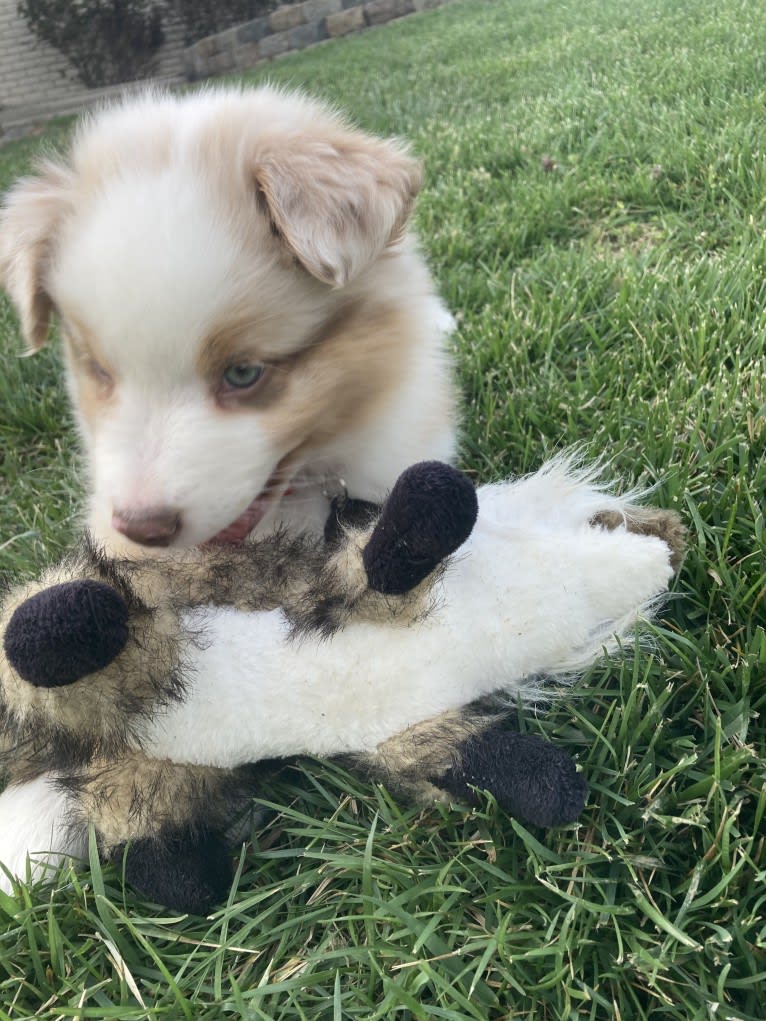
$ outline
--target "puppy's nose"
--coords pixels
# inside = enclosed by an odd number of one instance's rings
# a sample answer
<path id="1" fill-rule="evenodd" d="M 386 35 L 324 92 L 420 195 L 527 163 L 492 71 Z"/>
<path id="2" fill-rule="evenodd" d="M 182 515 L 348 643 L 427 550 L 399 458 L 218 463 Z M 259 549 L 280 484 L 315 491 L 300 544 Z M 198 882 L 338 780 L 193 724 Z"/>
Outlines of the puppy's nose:
<path id="1" fill-rule="evenodd" d="M 112 527 L 136 543 L 147 546 L 168 546 L 181 529 L 181 514 L 174 508 L 160 507 L 137 510 L 115 510 L 112 517 Z"/>

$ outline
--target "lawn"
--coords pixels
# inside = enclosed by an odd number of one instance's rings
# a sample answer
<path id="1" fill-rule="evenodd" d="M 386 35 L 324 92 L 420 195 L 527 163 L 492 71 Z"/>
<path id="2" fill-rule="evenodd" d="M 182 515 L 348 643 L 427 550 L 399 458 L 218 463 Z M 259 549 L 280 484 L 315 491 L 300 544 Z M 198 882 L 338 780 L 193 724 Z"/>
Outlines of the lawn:
<path id="1" fill-rule="evenodd" d="M 288 769 L 264 794 L 270 816 L 243 853 L 229 902 L 207 919 L 173 917 L 123 891 L 116 873 L 65 871 L 53 888 L 22 888 L 16 898 L 0 897 L 0 1018 L 225 1019 L 398 1019 L 763 1021 L 766 999 L 766 567 L 763 506 L 766 487 L 766 24 L 762 0 L 577 0 L 459 0 L 454 4 L 277 62 L 247 80 L 296 83 L 335 101 L 367 129 L 407 136 L 427 163 L 427 182 L 415 217 L 425 250 L 459 324 L 455 344 L 465 411 L 461 464 L 481 481 L 531 470 L 550 452 L 575 442 L 611 459 L 611 470 L 630 484 L 653 485 L 655 502 L 680 509 L 690 528 L 690 553 L 651 643 L 593 670 L 551 710 L 517 722 L 558 742 L 575 754 L 590 783 L 590 801 L 578 824 L 551 833 L 527 830 L 486 801 L 478 811 L 441 807 L 419 813 L 336 767 L 311 761 Z M 62 550 L 77 525 L 76 451 L 54 344 L 33 360 L 19 360 L 18 326 L 7 304 L 0 303 L 0 570 L 27 574 Z M 40 139 L 0 149 L 0 189 L 28 166 Z M 67 127 L 59 124 L 45 138 L 59 142 Z"/>

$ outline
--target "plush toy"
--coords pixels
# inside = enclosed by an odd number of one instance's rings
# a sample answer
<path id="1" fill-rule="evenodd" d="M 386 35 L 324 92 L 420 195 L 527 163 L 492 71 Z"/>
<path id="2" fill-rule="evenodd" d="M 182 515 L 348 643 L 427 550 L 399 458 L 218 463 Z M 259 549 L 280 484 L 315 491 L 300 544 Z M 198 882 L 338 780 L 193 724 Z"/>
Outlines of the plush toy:
<path id="1" fill-rule="evenodd" d="M 552 827 L 575 819 L 584 805 L 586 784 L 568 754 L 536 736 L 514 733 L 502 726 L 502 698 L 533 700 L 549 677 L 570 678 L 631 635 L 639 618 L 656 606 L 680 558 L 684 531 L 673 512 L 640 508 L 629 498 L 610 495 L 590 473 L 561 457 L 528 478 L 477 490 L 460 472 L 434 461 L 413 467 L 400 478 L 382 510 L 350 502 L 332 515 L 323 541 L 280 533 L 245 547 L 189 551 L 155 561 L 109 560 L 87 541 L 39 581 L 10 592 L 0 606 L 0 703 L 6 736 L 8 785 L 0 797 L 0 858 L 11 875 L 25 876 L 28 854 L 41 854 L 36 869 L 84 851 L 89 823 L 94 825 L 103 858 L 123 864 L 128 880 L 149 897 L 180 910 L 202 912 L 225 895 L 230 879 L 229 827 L 258 789 L 252 762 L 303 753 L 339 757 L 417 798 L 475 798 L 474 787 L 490 791 L 504 808 L 529 823 Z"/>

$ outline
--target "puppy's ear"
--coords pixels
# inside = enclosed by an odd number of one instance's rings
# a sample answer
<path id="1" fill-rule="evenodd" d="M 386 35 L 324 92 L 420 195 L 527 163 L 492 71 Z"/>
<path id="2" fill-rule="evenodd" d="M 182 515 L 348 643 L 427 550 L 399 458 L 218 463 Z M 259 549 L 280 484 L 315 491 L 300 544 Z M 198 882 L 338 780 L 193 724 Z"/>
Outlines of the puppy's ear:
<path id="1" fill-rule="evenodd" d="M 30 351 L 38 350 L 47 338 L 53 305 L 46 288 L 46 275 L 57 230 L 70 202 L 70 176 L 66 168 L 53 163 L 45 163 L 37 176 L 23 178 L 6 194 L 4 206 L 0 211 L 0 286 L 4 287 L 18 311 L 24 338 Z"/>
<path id="2" fill-rule="evenodd" d="M 356 276 L 402 233 L 421 183 L 422 167 L 402 145 L 338 127 L 332 133 L 313 136 L 305 131 L 294 135 L 276 133 L 259 138 L 253 166 L 256 182 L 273 224 L 290 250 L 309 273 L 324 282 L 340 288 Z"/>

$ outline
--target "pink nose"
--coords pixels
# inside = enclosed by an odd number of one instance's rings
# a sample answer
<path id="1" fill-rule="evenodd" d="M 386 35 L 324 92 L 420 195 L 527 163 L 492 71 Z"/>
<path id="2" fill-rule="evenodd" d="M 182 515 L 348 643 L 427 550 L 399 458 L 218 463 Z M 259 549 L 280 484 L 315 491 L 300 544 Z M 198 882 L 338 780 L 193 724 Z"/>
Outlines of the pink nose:
<path id="1" fill-rule="evenodd" d="M 115 510 L 112 517 L 112 527 L 136 543 L 147 546 L 168 546 L 181 529 L 181 514 L 173 508 L 159 507 L 142 509 L 138 511 L 128 510 Z"/>

